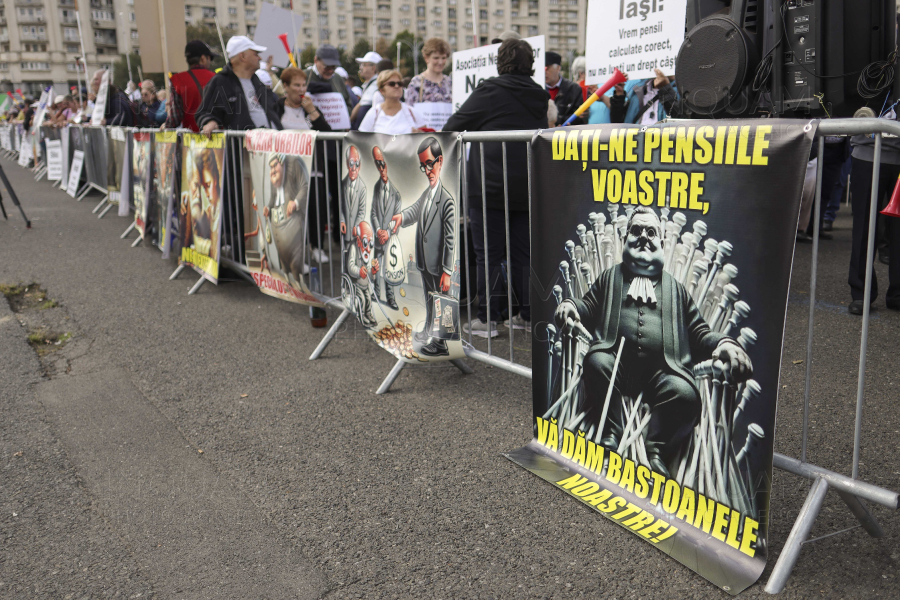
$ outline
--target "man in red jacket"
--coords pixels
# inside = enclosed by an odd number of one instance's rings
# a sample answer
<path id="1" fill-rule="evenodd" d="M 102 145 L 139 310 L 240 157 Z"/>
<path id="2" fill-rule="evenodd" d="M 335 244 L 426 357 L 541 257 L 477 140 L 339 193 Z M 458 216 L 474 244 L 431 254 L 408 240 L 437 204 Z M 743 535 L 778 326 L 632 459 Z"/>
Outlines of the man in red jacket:
<path id="1" fill-rule="evenodd" d="M 188 71 L 177 73 L 171 76 L 171 95 L 168 105 L 172 107 L 168 112 L 164 128 L 173 128 L 184 127 L 198 133 L 199 129 L 194 117 L 201 103 L 203 90 L 208 82 L 215 74 L 210 68 L 215 55 L 206 43 L 195 40 L 188 43 L 185 48 L 185 56 L 189 67 Z"/>

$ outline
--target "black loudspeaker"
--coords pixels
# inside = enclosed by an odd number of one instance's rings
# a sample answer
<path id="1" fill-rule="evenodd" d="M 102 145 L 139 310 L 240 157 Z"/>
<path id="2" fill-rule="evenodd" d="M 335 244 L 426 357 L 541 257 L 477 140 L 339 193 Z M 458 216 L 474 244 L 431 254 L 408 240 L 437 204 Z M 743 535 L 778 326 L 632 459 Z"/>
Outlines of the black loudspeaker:
<path id="1" fill-rule="evenodd" d="M 768 112 L 780 116 L 850 116 L 868 101 L 878 102 L 878 111 L 891 86 L 880 88 L 891 69 L 885 67 L 896 59 L 896 0 L 688 0 L 686 37 L 676 60 L 676 78 L 685 108 L 696 116 L 744 116 Z M 860 95 L 860 76 L 865 70 L 870 76 L 866 80 L 878 93 L 863 89 L 868 98 Z"/>
<path id="2" fill-rule="evenodd" d="M 756 72 L 764 45 L 765 26 L 762 20 L 762 0 L 734 0 L 730 3 L 725 0 L 688 0 L 687 7 L 686 36 L 676 59 L 675 77 L 686 109 L 698 116 L 716 116 L 723 113 L 735 115 L 747 113 L 749 108 L 747 89 Z"/>

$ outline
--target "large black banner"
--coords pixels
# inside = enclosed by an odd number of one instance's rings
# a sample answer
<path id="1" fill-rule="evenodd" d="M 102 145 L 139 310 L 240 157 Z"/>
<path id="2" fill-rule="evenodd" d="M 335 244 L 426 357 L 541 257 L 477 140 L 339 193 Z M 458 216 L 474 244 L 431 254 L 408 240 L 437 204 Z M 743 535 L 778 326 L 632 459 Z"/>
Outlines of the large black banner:
<path id="1" fill-rule="evenodd" d="M 645 127 L 585 127 L 546 131 L 533 141 L 532 256 L 534 440 L 508 457 L 638 535 L 733 595 L 755 582 L 765 567 L 776 407 L 783 332 L 801 190 L 813 129 L 795 121 L 725 121 L 688 121 Z"/>

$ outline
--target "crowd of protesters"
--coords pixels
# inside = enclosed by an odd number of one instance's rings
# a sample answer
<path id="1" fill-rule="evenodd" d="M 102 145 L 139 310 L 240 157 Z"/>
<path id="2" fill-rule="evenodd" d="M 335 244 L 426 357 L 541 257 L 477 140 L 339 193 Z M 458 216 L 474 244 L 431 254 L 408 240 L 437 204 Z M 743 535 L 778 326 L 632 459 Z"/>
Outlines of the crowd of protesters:
<path id="1" fill-rule="evenodd" d="M 109 83 L 102 124 L 187 129 L 209 133 L 219 130 L 284 129 L 338 130 L 318 108 L 310 94 L 337 93 L 346 106 L 350 130 L 395 135 L 431 131 L 416 104 L 452 102 L 452 78 L 443 73 L 452 52 L 447 41 L 434 37 L 423 45 L 426 70 L 406 79 L 391 61 L 371 50 L 358 59 L 358 82 L 341 67 L 339 50 L 329 44 L 320 45 L 310 66 L 273 69 L 271 57 L 262 61 L 266 49 L 244 36 L 233 36 L 225 46 L 226 66 L 216 73 L 210 68 L 216 55 L 203 41 L 190 41 L 184 50 L 189 70 L 170 76 L 169 95 L 149 80 L 122 90 Z M 572 61 L 569 80 L 564 77 L 562 56 L 547 50 L 543 65 L 535 65 L 531 46 L 516 32 L 508 31 L 491 41 L 498 44 L 498 76 L 483 81 L 445 123 L 445 131 L 503 131 L 557 127 L 573 117 L 572 124 L 622 123 L 648 125 L 684 114 L 675 78 L 657 69 L 653 77 L 626 81 L 615 86 L 577 118 L 572 115 L 598 87 L 586 84 L 584 56 Z M 526 180 L 514 175 L 507 179 L 511 265 L 505 263 L 505 202 L 501 143 L 487 143 L 473 146 L 467 162 L 469 181 L 480 181 L 482 159 L 485 166 L 485 186 L 468 186 L 468 225 L 488 233 L 490 252 L 486 253 L 483 236 L 473 236 L 478 300 L 477 318 L 465 327 L 477 336 L 496 336 L 499 321 L 511 328 L 530 329 L 528 282 L 530 260 Z M 829 240 L 842 197 L 852 197 L 853 245 L 848 281 L 851 293 L 850 314 L 863 313 L 866 249 L 873 154 L 871 138 L 860 136 L 852 138 L 827 138 L 824 157 L 811 156 L 797 233 L 798 242 L 811 242 L 814 229 L 812 205 L 817 168 L 823 168 L 820 239 Z M 310 203 L 310 239 L 315 259 L 326 262 L 324 217 L 316 214 L 318 207 L 330 202 L 332 215 L 338 215 L 337 199 L 339 151 L 325 145 L 316 161 L 329 168 L 316 170 L 318 200 Z M 46 123 L 53 126 L 90 121 L 103 73 L 97 70 L 86 89 L 55 97 L 46 114 Z M 877 242 L 877 258 L 890 267 L 886 307 L 900 311 L 900 227 L 879 216 Z M 885 138 L 877 198 L 885 205 L 900 172 L 900 146 Z M 38 104 L 29 96 L 10 104 L 3 118 L 30 126 Z M 515 297 L 524 299 L 514 315 L 505 314 L 502 270 L 504 266 Z M 524 162 L 525 148 L 515 145 L 507 147 L 507 161 Z M 488 281 L 483 265 L 489 264 L 492 306 L 486 306 Z M 535 69 L 544 66 L 544 87 L 533 82 Z M 873 302 L 877 295 L 877 281 L 873 275 Z"/>

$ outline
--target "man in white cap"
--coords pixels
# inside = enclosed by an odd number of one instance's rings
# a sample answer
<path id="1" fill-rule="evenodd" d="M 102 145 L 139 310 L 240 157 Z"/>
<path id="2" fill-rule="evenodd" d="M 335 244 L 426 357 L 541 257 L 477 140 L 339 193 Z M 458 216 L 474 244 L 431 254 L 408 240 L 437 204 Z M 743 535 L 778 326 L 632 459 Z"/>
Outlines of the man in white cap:
<path id="1" fill-rule="evenodd" d="M 226 45 L 227 65 L 210 80 L 204 90 L 203 99 L 196 116 L 196 120 L 202 132 L 207 134 L 220 129 L 241 130 L 262 128 L 283 129 L 276 110 L 277 98 L 273 92 L 261 82 L 256 73 L 260 66 L 260 53 L 267 49 L 255 44 L 245 36 L 233 36 Z"/>
<path id="2" fill-rule="evenodd" d="M 383 59 L 377 52 L 369 51 L 363 57 L 355 59 L 359 66 L 359 78 L 362 83 L 361 87 L 362 91 L 359 102 L 351 114 L 351 121 L 356 129 L 367 111 L 371 108 L 373 96 L 377 90 L 376 82 L 377 76 L 377 64 Z"/>

